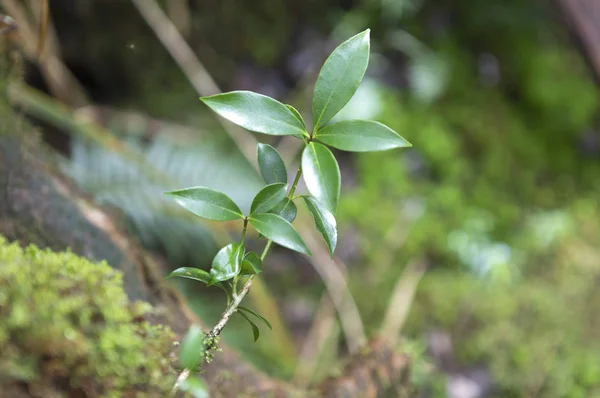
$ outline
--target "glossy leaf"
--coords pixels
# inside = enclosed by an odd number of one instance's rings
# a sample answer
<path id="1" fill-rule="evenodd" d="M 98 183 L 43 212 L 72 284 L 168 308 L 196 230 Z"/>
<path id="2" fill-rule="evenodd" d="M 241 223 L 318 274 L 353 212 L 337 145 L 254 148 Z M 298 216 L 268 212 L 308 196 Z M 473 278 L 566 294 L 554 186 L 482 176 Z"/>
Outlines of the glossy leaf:
<path id="1" fill-rule="evenodd" d="M 338 149 L 346 151 L 358 152 L 381 151 L 396 148 L 409 147 L 413 146 L 393 130 L 383 124 L 374 121 L 358 120 L 341 121 L 327 126 L 315 134 L 315 139 L 323 143 Z"/>
<path id="2" fill-rule="evenodd" d="M 179 359 L 182 366 L 187 369 L 194 369 L 200 362 L 204 353 L 204 348 L 203 343 L 205 335 L 198 325 L 192 325 L 189 329 L 181 344 L 180 348 Z"/>
<path id="3" fill-rule="evenodd" d="M 212 280 L 211 275 L 207 272 L 201 269 L 189 267 L 183 267 L 175 270 L 171 272 L 168 276 L 168 278 L 175 277 L 180 277 L 195 280 L 202 282 L 206 284 L 210 284 Z"/>
<path id="4" fill-rule="evenodd" d="M 226 195 L 220 192 L 204 187 L 193 187 L 164 193 L 172 198 L 183 207 L 195 214 L 201 217 L 212 220 L 221 221 L 235 220 L 245 218 L 237 205 Z"/>
<path id="5" fill-rule="evenodd" d="M 262 316 L 250 309 L 246 307 L 240 306 L 238 306 L 238 309 L 249 313 L 256 317 L 264 323 L 268 328 L 272 330 L 272 326 L 268 320 Z"/>
<path id="6" fill-rule="evenodd" d="M 290 199 L 286 197 L 269 212 L 276 214 L 280 216 L 289 222 L 292 223 L 296 217 L 297 213 L 297 207 L 294 202 Z"/>
<path id="7" fill-rule="evenodd" d="M 370 46 L 370 33 L 368 29 L 347 40 L 335 49 L 325 62 L 319 74 L 315 86 L 312 105 L 313 123 L 316 129 L 321 127 L 340 111 L 352 97 L 362 80 L 368 65 Z"/>
<path id="8" fill-rule="evenodd" d="M 318 143 L 312 142 L 303 150 L 302 161 L 302 168 L 304 178 L 308 191 L 332 213 L 335 214 L 339 198 L 341 185 L 341 177 L 338 164 L 334 156 L 328 148 Z"/>
<path id="9" fill-rule="evenodd" d="M 256 342 L 260 336 L 260 331 L 256 324 L 243 312 L 242 311 L 238 311 L 238 312 L 243 318 L 247 320 L 250 325 L 251 325 L 254 339 L 255 343 Z"/>
<path id="10" fill-rule="evenodd" d="M 321 233 L 328 247 L 332 258 L 336 247 L 337 241 L 337 227 L 336 220 L 333 214 L 327 210 L 324 206 L 312 197 L 304 196 L 303 198 L 309 210 L 313 216 L 317 230 Z"/>
<path id="11" fill-rule="evenodd" d="M 283 200 L 286 194 L 286 190 L 287 184 L 283 183 L 277 183 L 268 185 L 258 192 L 253 201 L 251 207 L 251 214 L 261 213 L 265 213 L 269 211 L 273 208 L 280 202 Z"/>
<path id="12" fill-rule="evenodd" d="M 303 125 L 289 109 L 283 104 L 274 99 L 264 95 L 248 91 L 235 91 L 206 97 L 199 98 L 214 111 L 221 116 L 246 129 L 254 132 L 272 135 L 301 135 L 305 134 L 305 129 Z"/>
<path id="13" fill-rule="evenodd" d="M 267 184 L 280 183 L 287 183 L 287 172 L 284 161 L 278 151 L 273 147 L 267 144 L 259 143 L 257 147 L 257 156 L 260 172 L 262 176 Z"/>
<path id="14" fill-rule="evenodd" d="M 305 123 L 301 115 L 298 110 L 297 110 L 291 105 L 287 105 L 286 103 L 286 106 L 294 115 L 302 124 L 306 130 L 306 128 Z M 305 134 L 308 135 L 308 134 L 309 133 Z"/>
<path id="15" fill-rule="evenodd" d="M 201 379 L 194 377 L 188 377 L 183 381 L 179 387 L 182 391 L 190 393 L 194 398 L 209 398 L 209 389 L 205 382 Z"/>
<path id="16" fill-rule="evenodd" d="M 244 253 L 244 247 L 238 243 L 232 243 L 219 250 L 219 251 L 213 260 L 210 274 L 213 281 L 225 281 L 234 277 L 239 274 Z"/>
<path id="17" fill-rule="evenodd" d="M 280 245 L 304 254 L 310 255 L 310 251 L 306 246 L 304 242 L 298 233 L 290 223 L 278 215 L 267 213 L 262 214 L 257 214 L 249 217 L 249 222 L 256 230 L 269 239 Z"/>
<path id="18" fill-rule="evenodd" d="M 262 261 L 258 255 L 254 252 L 248 252 L 245 256 L 242 262 L 241 274 L 246 275 L 251 275 L 260 273 L 263 271 L 262 266 Z"/>

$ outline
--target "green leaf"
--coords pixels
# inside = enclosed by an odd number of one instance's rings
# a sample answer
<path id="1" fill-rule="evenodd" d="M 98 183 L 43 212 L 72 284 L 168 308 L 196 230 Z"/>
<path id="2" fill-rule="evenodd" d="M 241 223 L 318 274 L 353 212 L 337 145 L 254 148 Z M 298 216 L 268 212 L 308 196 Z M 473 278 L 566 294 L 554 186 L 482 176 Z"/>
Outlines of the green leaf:
<path id="1" fill-rule="evenodd" d="M 395 148 L 410 147 L 413 146 L 393 130 L 383 124 L 374 121 L 358 120 L 342 121 L 326 126 L 315 135 L 316 140 L 341 150 L 356 152 L 381 151 Z"/>
<path id="2" fill-rule="evenodd" d="M 297 213 L 297 207 L 291 199 L 286 197 L 269 212 L 279 215 L 287 221 L 292 223 L 296 217 Z"/>
<path id="3" fill-rule="evenodd" d="M 212 268 L 210 272 L 213 281 L 225 281 L 230 279 L 239 274 L 244 253 L 244 247 L 238 243 L 232 243 L 219 250 L 212 263 Z"/>
<path id="4" fill-rule="evenodd" d="M 195 280 L 202 282 L 209 285 L 212 281 L 211 275 L 207 272 L 201 269 L 189 267 L 183 267 L 175 270 L 170 273 L 166 278 L 176 277 L 180 277 Z"/>
<path id="5" fill-rule="evenodd" d="M 270 97 L 249 91 L 234 91 L 207 97 L 199 98 L 214 111 L 221 116 L 242 127 L 253 132 L 274 135 L 306 135 L 304 126 L 296 117 L 285 105 Z"/>
<path id="6" fill-rule="evenodd" d="M 260 233 L 280 245 L 310 256 L 310 252 L 304 242 L 298 233 L 290 223 L 278 215 L 267 213 L 262 214 L 256 214 L 249 217 L 250 224 Z"/>
<path id="7" fill-rule="evenodd" d="M 370 30 L 368 29 L 349 39 L 336 48 L 326 60 L 319 74 L 315 86 L 312 105 L 313 123 L 315 129 L 320 128 L 339 112 L 347 102 L 351 99 L 359 85 L 366 71 L 369 59 L 370 43 Z"/>
<path id="8" fill-rule="evenodd" d="M 254 340 L 256 342 L 260 336 L 260 331 L 256 324 L 251 320 L 248 317 L 244 312 L 240 311 L 237 312 L 242 316 L 242 317 L 248 321 L 252 328 Z"/>
<path id="9" fill-rule="evenodd" d="M 302 156 L 302 169 L 304 178 L 308 191 L 332 213 L 335 214 L 339 198 L 341 185 L 341 177 L 338 164 L 334 156 L 328 148 L 319 143 L 311 142 L 304 150 Z"/>
<path id="10" fill-rule="evenodd" d="M 285 164 L 279 152 L 273 147 L 267 144 L 259 143 L 257 147 L 257 156 L 260 172 L 267 184 L 280 183 L 287 183 L 287 173 Z"/>
<path id="11" fill-rule="evenodd" d="M 253 315 L 263 322 L 268 328 L 272 330 L 272 326 L 270 322 L 265 318 L 252 310 L 246 307 L 240 306 L 238 306 L 238 309 L 244 311 L 245 311 Z"/>
<path id="12" fill-rule="evenodd" d="M 242 262 L 241 274 L 246 275 L 250 275 L 257 274 L 263 271 L 262 268 L 262 261 L 258 255 L 254 252 L 248 252 L 245 256 Z"/>
<path id="13" fill-rule="evenodd" d="M 301 115 L 298 110 L 297 110 L 291 105 L 286 104 L 286 106 L 294 115 L 302 124 L 306 130 L 306 126 L 304 121 Z M 308 132 L 306 135 L 308 136 Z"/>
<path id="14" fill-rule="evenodd" d="M 184 368 L 193 370 L 200 362 L 204 353 L 204 348 L 203 343 L 205 335 L 198 325 L 192 325 L 189 329 L 181 344 L 179 356 L 180 363 Z"/>
<path id="15" fill-rule="evenodd" d="M 317 229 L 323 237 L 329 249 L 332 258 L 337 242 L 337 229 L 336 220 L 333 214 L 327 210 L 324 206 L 315 199 L 308 196 L 302 196 L 309 210 L 313 216 Z"/>
<path id="16" fill-rule="evenodd" d="M 205 382 L 201 379 L 194 377 L 189 377 L 183 381 L 179 387 L 182 391 L 190 393 L 194 398 L 209 398 L 209 391 L 208 387 Z"/>
<path id="17" fill-rule="evenodd" d="M 287 184 L 283 183 L 277 183 L 268 185 L 258 192 L 253 201 L 251 206 L 251 210 L 250 214 L 265 213 L 269 211 L 282 201 L 286 194 L 286 190 Z"/>
<path id="18" fill-rule="evenodd" d="M 243 219 L 244 216 L 238 206 L 226 195 L 220 192 L 204 187 L 193 187 L 180 190 L 167 192 L 164 194 L 173 198 L 178 204 L 195 214 L 201 217 L 212 220 L 221 221 L 226 221 L 239 219 Z"/>

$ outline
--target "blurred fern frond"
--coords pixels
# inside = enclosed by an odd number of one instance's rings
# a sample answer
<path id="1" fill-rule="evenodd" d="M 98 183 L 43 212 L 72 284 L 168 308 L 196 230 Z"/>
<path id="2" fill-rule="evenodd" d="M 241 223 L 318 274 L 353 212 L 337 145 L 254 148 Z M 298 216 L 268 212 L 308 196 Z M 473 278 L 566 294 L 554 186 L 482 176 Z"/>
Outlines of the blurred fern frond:
<path id="1" fill-rule="evenodd" d="M 217 249 L 210 226 L 184 210 L 162 195 L 167 190 L 200 185 L 209 187 L 226 193 L 243 209 L 250 208 L 250 200 L 263 184 L 259 176 L 232 144 L 226 135 L 213 134 L 149 118 L 143 115 L 112 111 L 107 109 L 85 109 L 84 114 L 109 127 L 114 135 L 142 155 L 147 161 L 145 165 L 131 160 L 82 136 L 76 135 L 72 137 L 71 146 L 72 158 L 64 164 L 64 170 L 84 189 L 99 201 L 120 208 L 127 217 L 133 230 L 138 235 L 145 246 L 163 250 L 174 265 L 189 264 L 199 266 L 208 262 Z M 161 179 L 152 178 L 156 169 L 167 178 Z"/>

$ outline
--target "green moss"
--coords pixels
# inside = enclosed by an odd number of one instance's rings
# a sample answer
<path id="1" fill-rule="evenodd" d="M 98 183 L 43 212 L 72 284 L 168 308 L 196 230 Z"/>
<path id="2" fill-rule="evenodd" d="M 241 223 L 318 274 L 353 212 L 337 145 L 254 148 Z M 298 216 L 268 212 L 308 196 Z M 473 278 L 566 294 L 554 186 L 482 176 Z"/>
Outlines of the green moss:
<path id="1" fill-rule="evenodd" d="M 107 396 L 111 397 L 134 396 L 165 396 L 174 384 L 177 375 L 171 364 L 171 351 L 173 347 L 174 335 L 167 327 L 152 325 L 144 319 L 151 309 L 149 304 L 129 301 L 122 287 L 121 274 L 104 263 L 95 264 L 71 253 L 56 253 L 31 246 L 23 249 L 17 244 L 8 244 L 0 235 L 0 343 L 0 384 L 5 389 L 15 389 L 34 396 L 52 397 L 71 396 L 73 391 L 79 391 L 84 396 Z"/>

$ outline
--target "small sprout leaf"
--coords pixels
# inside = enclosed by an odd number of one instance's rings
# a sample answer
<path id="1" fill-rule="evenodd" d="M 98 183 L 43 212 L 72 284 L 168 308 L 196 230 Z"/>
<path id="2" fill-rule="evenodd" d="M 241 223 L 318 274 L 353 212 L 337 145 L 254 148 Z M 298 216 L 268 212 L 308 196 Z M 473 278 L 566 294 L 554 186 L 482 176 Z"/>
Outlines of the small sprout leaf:
<path id="1" fill-rule="evenodd" d="M 241 274 L 246 275 L 250 275 L 257 274 L 262 272 L 262 262 L 259 256 L 254 252 L 248 252 L 243 259 L 242 264 Z"/>
<path id="2" fill-rule="evenodd" d="M 263 322 L 270 330 L 272 330 L 272 326 L 270 322 L 265 318 L 252 310 L 248 308 L 243 306 L 239 306 L 238 309 L 249 313 L 253 315 Z"/>
<path id="3" fill-rule="evenodd" d="M 283 183 L 273 183 L 275 184 L 268 185 L 258 192 L 253 201 L 251 205 L 251 210 L 250 214 L 262 213 L 266 213 L 272 209 L 279 203 L 283 200 L 286 194 L 286 190 L 287 184 Z"/>
<path id="4" fill-rule="evenodd" d="M 286 197 L 269 212 L 279 215 L 287 221 L 292 223 L 296 217 L 297 213 L 297 207 L 291 199 Z"/>
<path id="5" fill-rule="evenodd" d="M 278 151 L 273 147 L 267 144 L 259 143 L 257 147 L 257 156 L 260 172 L 262 176 L 267 184 L 282 183 L 287 183 L 287 173 L 284 161 Z"/>
<path id="6" fill-rule="evenodd" d="M 238 243 L 232 243 L 219 250 L 219 251 L 213 260 L 210 274 L 213 281 L 225 281 L 231 279 L 240 273 L 242 260 L 244 253 L 244 247 Z"/>
<path id="7" fill-rule="evenodd" d="M 260 336 L 260 331 L 256 324 L 251 320 L 249 318 L 243 311 L 238 311 L 238 312 L 242 317 L 248 321 L 252 328 L 252 330 L 255 343 L 256 342 Z"/>

